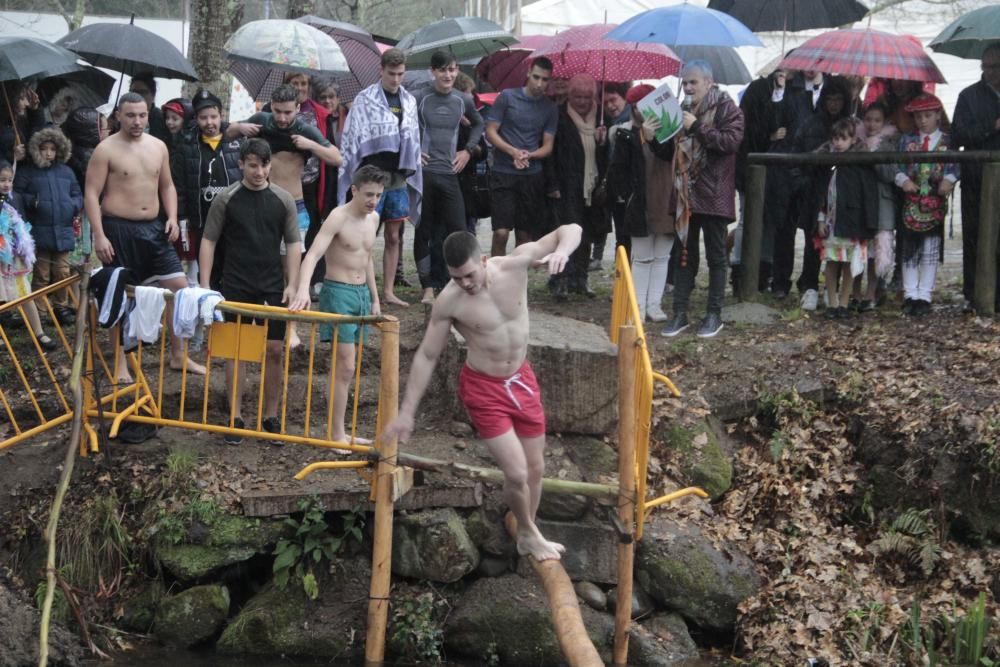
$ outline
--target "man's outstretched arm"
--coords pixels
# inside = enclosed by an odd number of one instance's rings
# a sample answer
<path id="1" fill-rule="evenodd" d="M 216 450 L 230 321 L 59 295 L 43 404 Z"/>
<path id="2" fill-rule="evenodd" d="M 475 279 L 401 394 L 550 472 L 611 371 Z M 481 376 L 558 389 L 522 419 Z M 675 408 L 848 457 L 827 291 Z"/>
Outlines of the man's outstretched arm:
<path id="1" fill-rule="evenodd" d="M 504 259 L 503 265 L 518 269 L 518 263 L 524 263 L 525 268 L 533 264 L 543 263 L 548 265 L 549 273 L 553 275 L 559 273 L 564 269 L 569 257 L 580 244 L 582 237 L 582 229 L 580 225 L 575 224 L 561 225 L 537 241 L 517 246 L 513 252 Z"/>
<path id="2" fill-rule="evenodd" d="M 413 358 L 404 398 L 396 418 L 383 430 L 382 439 L 386 440 L 396 436 L 402 442 L 408 441 L 414 428 L 416 410 L 428 386 L 437 362 L 446 345 L 451 327 L 451 318 L 442 314 L 440 296 L 432 310 L 431 319 L 420 346 Z"/>

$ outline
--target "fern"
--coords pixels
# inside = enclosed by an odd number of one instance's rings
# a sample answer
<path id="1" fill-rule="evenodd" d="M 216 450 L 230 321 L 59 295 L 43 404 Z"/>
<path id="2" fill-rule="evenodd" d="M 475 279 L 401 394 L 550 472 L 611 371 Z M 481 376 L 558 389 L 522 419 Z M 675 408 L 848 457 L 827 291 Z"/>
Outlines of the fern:
<path id="1" fill-rule="evenodd" d="M 881 531 L 879 537 L 868 546 L 868 550 L 877 556 L 902 558 L 920 570 L 925 577 L 930 576 L 941 557 L 942 550 L 935 536 L 936 532 L 934 524 L 929 518 L 930 510 L 918 510 L 911 508 L 901 514 L 885 529 Z"/>

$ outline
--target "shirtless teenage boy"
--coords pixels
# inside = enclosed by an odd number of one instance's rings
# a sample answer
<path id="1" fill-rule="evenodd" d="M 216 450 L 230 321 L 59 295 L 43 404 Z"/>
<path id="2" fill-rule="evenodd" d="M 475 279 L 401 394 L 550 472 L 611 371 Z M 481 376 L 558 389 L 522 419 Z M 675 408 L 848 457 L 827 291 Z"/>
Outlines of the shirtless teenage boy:
<path id="1" fill-rule="evenodd" d="M 383 438 L 397 437 L 405 443 L 413 432 L 416 409 L 431 380 L 432 372 L 454 326 L 465 339 L 468 350 L 466 362 L 459 377 L 459 394 L 477 430 L 505 475 L 504 496 L 518 523 L 517 548 L 522 555 L 531 554 L 536 560 L 559 559 L 563 546 L 543 538 L 534 521 L 539 504 L 544 467 L 545 421 L 538 385 L 526 356 L 529 325 L 527 302 L 527 271 L 532 265 L 546 265 L 551 276 L 561 272 L 582 238 L 580 225 L 563 225 L 537 241 L 518 245 L 510 255 L 486 259 L 475 236 L 465 231 L 451 233 L 444 242 L 444 254 L 451 280 L 435 300 L 426 334 L 412 362 L 408 385 L 397 417 L 384 429 Z"/>
<path id="2" fill-rule="evenodd" d="M 105 266 L 126 266 L 141 285 L 159 280 L 161 287 L 175 291 L 188 286 L 185 274 L 172 243 L 178 237 L 177 198 L 171 175 L 167 146 L 144 131 L 148 121 L 148 106 L 141 95 L 130 92 L 121 96 L 117 113 L 120 130 L 98 144 L 87 167 L 83 206 L 92 225 L 95 253 Z M 171 368 L 179 370 L 185 362 L 189 373 L 204 374 L 204 367 L 185 357 L 179 337 L 171 337 Z M 122 351 L 118 365 L 120 380 L 131 381 Z M 165 224 L 159 220 L 161 200 L 166 218 Z"/>
<path id="3" fill-rule="evenodd" d="M 320 311 L 356 316 L 380 314 L 380 304 L 375 280 L 372 251 L 379 223 L 379 215 L 376 211 L 387 177 L 383 171 L 367 164 L 355 172 L 352 178 L 352 200 L 334 209 L 326 219 L 302 262 L 296 293 L 288 308 L 293 311 L 307 309 L 310 304 L 310 285 L 312 272 L 320 258 L 326 256 L 326 274 L 319 300 Z M 333 425 L 332 440 L 342 442 L 347 440 L 344 423 L 348 386 L 355 373 L 356 345 L 362 334 L 362 326 L 355 324 L 342 324 L 338 327 L 336 372 L 334 390 L 333 412 L 336 420 Z M 332 340 L 333 325 L 324 325 L 320 330 L 322 342 Z M 370 441 L 355 437 L 353 442 L 366 443 Z"/>

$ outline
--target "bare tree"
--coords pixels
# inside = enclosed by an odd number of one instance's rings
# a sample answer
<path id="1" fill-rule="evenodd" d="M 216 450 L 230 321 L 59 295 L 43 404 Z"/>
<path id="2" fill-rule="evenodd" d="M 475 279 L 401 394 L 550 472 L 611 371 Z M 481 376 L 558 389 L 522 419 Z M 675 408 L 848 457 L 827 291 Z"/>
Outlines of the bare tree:
<path id="1" fill-rule="evenodd" d="M 86 12 L 86 0 L 66 0 L 66 4 L 61 0 L 50 0 L 51 5 L 59 15 L 63 18 L 67 25 L 68 33 L 80 27 Z M 68 4 L 72 2 L 72 6 L 67 9 Z"/>
<path id="2" fill-rule="evenodd" d="M 286 19 L 296 19 L 302 16 L 316 14 L 317 0 L 289 0 L 286 15 Z"/>
<path id="3" fill-rule="evenodd" d="M 200 80 L 200 84 L 185 83 L 184 94 L 189 98 L 199 85 L 209 90 L 222 100 L 224 109 L 228 107 L 232 78 L 228 73 L 228 62 L 223 48 L 225 43 L 233 31 L 233 9 L 237 9 L 238 2 L 231 3 L 226 0 L 192 0 L 190 34 L 190 60 Z"/>

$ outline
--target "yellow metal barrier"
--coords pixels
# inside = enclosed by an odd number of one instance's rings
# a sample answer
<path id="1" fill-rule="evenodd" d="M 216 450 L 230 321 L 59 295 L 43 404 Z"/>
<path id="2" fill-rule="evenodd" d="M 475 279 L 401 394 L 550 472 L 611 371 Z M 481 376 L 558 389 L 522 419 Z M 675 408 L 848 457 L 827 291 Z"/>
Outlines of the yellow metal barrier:
<path id="1" fill-rule="evenodd" d="M 628 257 L 623 247 L 618 247 L 616 254 L 615 275 L 613 290 L 612 312 L 609 336 L 613 343 L 618 344 L 620 327 L 631 326 L 635 328 L 636 334 L 635 345 L 637 352 L 634 356 L 634 382 L 631 389 L 635 415 L 632 432 L 635 442 L 635 527 L 637 540 L 642 538 L 645 518 L 648 511 L 685 495 L 695 494 L 707 498 L 704 491 L 697 489 L 688 489 L 655 499 L 646 501 L 650 435 L 652 414 L 652 404 L 655 383 L 662 383 L 676 398 L 681 395 L 674 383 L 665 375 L 653 371 L 640 313 L 636 298 Z M 620 391 L 629 391 L 626 387 Z"/>
<path id="2" fill-rule="evenodd" d="M 76 288 L 80 281 L 79 274 L 68 278 L 0 306 L 0 339 L 3 348 L 0 354 L 0 403 L 8 428 L 0 433 L 0 449 L 6 448 L 69 422 L 73 416 L 67 389 L 62 386 L 68 377 L 73 355 L 72 345 L 63 327 L 56 318 L 50 295 L 64 290 L 69 294 L 71 303 L 75 306 L 77 302 Z M 43 323 L 42 329 L 54 340 L 55 348 L 46 352 L 31 324 L 33 309 Z M 85 429 L 81 446 L 96 447 L 96 433 L 91 429 Z M 2 322 L 15 313 L 22 323 L 14 324 Z"/>

